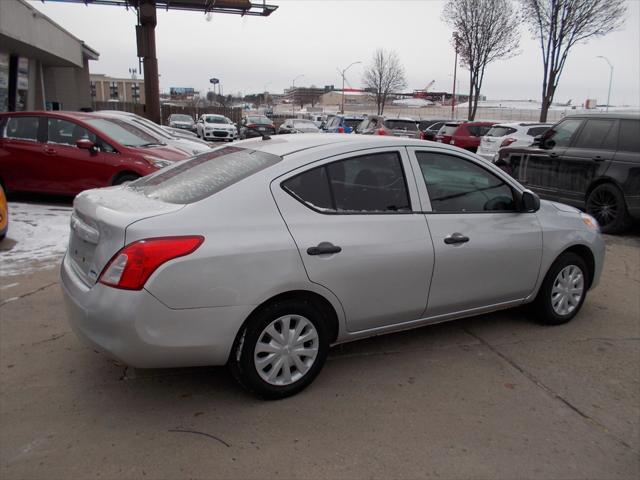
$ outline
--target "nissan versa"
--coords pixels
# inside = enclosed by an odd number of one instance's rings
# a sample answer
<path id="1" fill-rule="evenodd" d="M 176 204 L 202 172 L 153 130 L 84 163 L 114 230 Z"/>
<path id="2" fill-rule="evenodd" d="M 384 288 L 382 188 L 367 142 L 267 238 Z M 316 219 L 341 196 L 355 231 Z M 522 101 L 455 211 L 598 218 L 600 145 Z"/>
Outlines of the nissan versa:
<path id="1" fill-rule="evenodd" d="M 273 138 L 258 138 L 212 150 L 125 185 L 86 191 L 75 197 L 69 248 L 60 270 L 72 329 L 93 347 L 130 366 L 146 368 L 228 364 L 242 385 L 262 397 L 277 398 L 293 394 L 308 386 L 322 369 L 329 345 L 530 303 L 539 321 L 553 325 L 567 322 L 579 312 L 588 290 L 597 284 L 603 266 L 604 246 L 596 220 L 572 207 L 539 199 L 503 171 L 471 153 L 446 145 L 402 138 L 330 134 L 324 135 L 302 134 Z"/>

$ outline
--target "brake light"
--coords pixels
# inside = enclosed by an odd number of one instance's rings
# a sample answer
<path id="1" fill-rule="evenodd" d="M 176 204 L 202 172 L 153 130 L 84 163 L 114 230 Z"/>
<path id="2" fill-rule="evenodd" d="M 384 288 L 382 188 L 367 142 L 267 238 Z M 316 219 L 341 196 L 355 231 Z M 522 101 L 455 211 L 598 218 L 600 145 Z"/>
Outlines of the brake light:
<path id="1" fill-rule="evenodd" d="M 204 236 L 181 236 L 179 237 L 163 237 L 140 240 L 127 245 L 114 255 L 102 272 L 98 281 L 102 284 L 121 289 L 134 290 L 140 290 L 154 271 L 163 264 L 173 259 L 191 254 L 204 242 Z"/>
<path id="2" fill-rule="evenodd" d="M 344 133 L 345 131 L 346 130 L 342 127 L 338 127 L 338 128 L 337 132 L 340 133 Z"/>
<path id="3" fill-rule="evenodd" d="M 259 126 L 256 124 L 249 124 L 248 123 L 247 128 L 256 128 Z"/>
<path id="4" fill-rule="evenodd" d="M 385 128 L 379 128 L 378 130 L 377 128 L 376 134 L 379 135 L 387 135 L 387 132 L 383 129 Z"/>
<path id="5" fill-rule="evenodd" d="M 502 149 L 502 147 L 506 147 L 517 141 L 517 139 L 513 138 L 505 138 L 507 139 L 503 140 L 500 146 Z"/>

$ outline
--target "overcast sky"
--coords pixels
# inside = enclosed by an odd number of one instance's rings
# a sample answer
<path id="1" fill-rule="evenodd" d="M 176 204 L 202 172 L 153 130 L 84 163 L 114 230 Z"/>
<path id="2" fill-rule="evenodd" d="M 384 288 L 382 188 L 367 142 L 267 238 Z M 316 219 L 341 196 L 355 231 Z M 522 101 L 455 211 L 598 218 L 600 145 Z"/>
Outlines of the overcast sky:
<path id="1" fill-rule="evenodd" d="M 161 90 L 171 87 L 193 87 L 203 92 L 209 88 L 208 78 L 220 77 L 225 93 L 270 91 L 281 92 L 299 75 L 296 86 L 342 84 L 336 69 L 361 60 L 364 65 L 355 65 L 347 73 L 347 79 L 353 88 L 360 87 L 363 69 L 377 47 L 397 50 L 405 69 L 409 90 L 423 87 L 434 79 L 432 90 L 452 90 L 453 50 L 450 43 L 451 29 L 440 19 L 444 2 L 433 0 L 402 1 L 398 0 L 271 0 L 280 8 L 269 18 L 216 14 L 208 21 L 204 14 L 192 12 L 158 11 L 157 44 Z M 640 1 L 630 0 L 625 27 L 603 38 L 592 39 L 588 44 L 575 47 L 566 64 L 555 101 L 571 100 L 579 105 L 587 98 L 596 98 L 600 104 L 606 102 L 609 74 L 608 66 L 598 55 L 607 56 L 614 66 L 612 104 L 640 105 Z M 37 0 L 33 5 L 100 53 L 100 61 L 91 63 L 91 73 L 103 73 L 113 76 L 128 76 L 128 68 L 137 66 L 134 26 L 136 22 L 135 12 L 120 7 L 68 4 Z M 490 99 L 539 99 L 541 87 L 541 55 L 538 45 L 523 26 L 519 56 L 489 64 L 482 91 Z M 468 72 L 459 69 L 461 92 L 468 91 Z"/>

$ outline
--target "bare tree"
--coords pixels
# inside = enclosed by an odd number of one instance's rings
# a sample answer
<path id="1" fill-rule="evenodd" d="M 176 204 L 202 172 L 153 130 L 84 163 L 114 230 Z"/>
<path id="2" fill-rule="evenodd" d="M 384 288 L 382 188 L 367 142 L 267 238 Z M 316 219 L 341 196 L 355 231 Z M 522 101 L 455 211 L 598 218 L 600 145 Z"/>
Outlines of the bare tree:
<path id="1" fill-rule="evenodd" d="M 602 36 L 622 26 L 626 11 L 625 0 L 521 0 L 524 16 L 534 37 L 539 40 L 542 53 L 543 67 L 542 102 L 540 121 L 545 123 L 549 108 L 552 104 L 562 71 L 571 48 L 577 43 L 586 41 L 592 37 Z"/>
<path id="2" fill-rule="evenodd" d="M 472 121 L 475 117 L 486 66 L 496 60 L 510 58 L 518 53 L 519 39 L 519 18 L 516 10 L 510 0 L 449 0 L 443 9 L 443 18 L 454 30 L 454 44 L 458 51 L 464 67 L 468 69 L 470 82 L 469 93 L 468 119 Z"/>
<path id="3" fill-rule="evenodd" d="M 383 114 L 386 102 L 390 94 L 406 87 L 406 83 L 405 74 L 398 55 L 395 51 L 387 51 L 383 49 L 377 49 L 373 56 L 371 63 L 364 72 L 363 82 L 368 91 L 372 92 L 377 104 L 377 111 L 379 115 Z"/>

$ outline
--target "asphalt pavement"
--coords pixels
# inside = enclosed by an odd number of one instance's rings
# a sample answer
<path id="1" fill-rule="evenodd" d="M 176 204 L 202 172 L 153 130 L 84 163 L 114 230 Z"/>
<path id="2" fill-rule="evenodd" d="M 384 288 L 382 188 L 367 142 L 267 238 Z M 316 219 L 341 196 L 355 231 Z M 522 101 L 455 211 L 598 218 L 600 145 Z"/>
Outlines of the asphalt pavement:
<path id="1" fill-rule="evenodd" d="M 333 347 L 325 368 L 312 386 L 293 398 L 272 402 L 258 401 L 238 387 L 225 368 L 157 370 L 130 370 L 85 347 L 68 328 L 56 269 L 45 265 L 18 275 L 0 277 L 0 473 L 2 479 L 164 478 L 345 478 L 640 479 L 640 236 L 626 237 L 607 237 L 607 256 L 601 285 L 590 293 L 581 313 L 570 324 L 546 328 L 530 320 L 521 308 Z"/>

